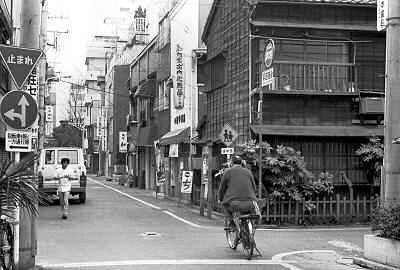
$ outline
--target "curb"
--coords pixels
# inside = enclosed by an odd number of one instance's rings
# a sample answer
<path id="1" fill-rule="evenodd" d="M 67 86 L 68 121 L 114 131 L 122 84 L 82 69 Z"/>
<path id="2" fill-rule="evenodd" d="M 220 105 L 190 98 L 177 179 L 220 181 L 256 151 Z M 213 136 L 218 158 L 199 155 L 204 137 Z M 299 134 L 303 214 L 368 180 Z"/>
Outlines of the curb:
<path id="1" fill-rule="evenodd" d="M 355 257 L 354 259 L 353 257 L 353 263 L 360 266 L 368 269 L 379 270 L 400 270 L 400 268 L 390 266 L 375 262 L 363 258 L 359 258 Z"/>

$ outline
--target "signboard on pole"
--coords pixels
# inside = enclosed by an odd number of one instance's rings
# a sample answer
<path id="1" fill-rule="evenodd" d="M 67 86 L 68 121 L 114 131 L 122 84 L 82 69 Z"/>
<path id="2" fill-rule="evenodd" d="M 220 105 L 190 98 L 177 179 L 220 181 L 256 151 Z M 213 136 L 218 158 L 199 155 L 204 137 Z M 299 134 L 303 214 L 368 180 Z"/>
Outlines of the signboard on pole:
<path id="1" fill-rule="evenodd" d="M 183 171 L 182 174 L 181 191 L 181 193 L 185 193 L 190 194 L 192 190 L 193 171 Z"/>
<path id="2" fill-rule="evenodd" d="M 225 124 L 220 133 L 220 138 L 223 143 L 228 147 L 238 138 L 239 134 L 235 129 L 228 124 Z"/>
<path id="3" fill-rule="evenodd" d="M 18 89 L 21 89 L 25 83 L 28 77 L 38 62 L 42 54 L 42 50 L 24 48 L 5 45 L 0 45 L 0 55 Z"/>
<path id="4" fill-rule="evenodd" d="M 14 130 L 7 130 L 6 133 L 6 151 L 13 152 L 30 152 L 32 151 L 32 147 L 31 132 Z"/>
<path id="5" fill-rule="evenodd" d="M 119 152 L 122 153 L 127 153 L 127 148 L 128 144 L 127 139 L 127 132 L 125 131 L 120 131 L 119 134 Z"/>
<path id="6" fill-rule="evenodd" d="M 18 130 L 23 130 L 28 128 L 32 126 L 35 122 L 38 114 L 38 110 L 37 103 L 29 93 L 22 91 L 10 91 L 4 96 L 0 102 L 0 115 L 3 120 L 7 126 L 13 129 Z"/>
<path id="7" fill-rule="evenodd" d="M 377 29 L 378 31 L 382 31 L 385 30 L 388 24 L 387 18 L 388 16 L 388 0 L 377 0 Z"/>
<path id="8" fill-rule="evenodd" d="M 221 148 L 221 154 L 230 155 L 234 154 L 234 148 Z"/>
<path id="9" fill-rule="evenodd" d="M 272 67 L 262 72 L 262 77 L 261 75 L 262 80 L 261 85 L 263 87 L 267 86 L 271 91 L 273 89 L 274 77 L 274 68 Z"/>
<path id="10" fill-rule="evenodd" d="M 46 122 L 53 122 L 53 116 L 54 118 L 53 111 L 53 106 L 49 105 L 46 105 L 45 108 L 45 116 Z"/>

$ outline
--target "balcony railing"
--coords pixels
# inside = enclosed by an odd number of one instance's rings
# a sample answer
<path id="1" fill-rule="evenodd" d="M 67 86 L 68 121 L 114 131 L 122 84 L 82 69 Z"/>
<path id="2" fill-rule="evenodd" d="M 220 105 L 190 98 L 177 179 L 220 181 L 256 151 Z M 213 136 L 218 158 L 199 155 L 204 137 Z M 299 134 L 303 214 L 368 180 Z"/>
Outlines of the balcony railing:
<path id="1" fill-rule="evenodd" d="M 355 93 L 357 86 L 357 80 L 356 76 L 357 72 L 355 64 L 349 63 L 303 62 L 275 61 L 274 64 L 274 78 L 272 86 L 270 89 L 271 91 L 292 92 L 314 93 L 351 94 Z M 255 77 L 256 87 L 261 86 L 261 63 L 256 63 Z"/>

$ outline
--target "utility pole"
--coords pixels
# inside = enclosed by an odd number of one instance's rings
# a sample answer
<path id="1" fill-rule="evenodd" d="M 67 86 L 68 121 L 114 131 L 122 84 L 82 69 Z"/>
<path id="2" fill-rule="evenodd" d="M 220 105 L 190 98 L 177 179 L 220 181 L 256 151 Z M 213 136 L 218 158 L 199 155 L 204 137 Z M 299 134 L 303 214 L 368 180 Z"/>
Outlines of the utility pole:
<path id="1" fill-rule="evenodd" d="M 19 214 L 19 230 L 15 234 L 19 234 L 19 242 L 15 244 L 15 254 L 19 254 L 13 257 L 16 259 L 15 264 L 15 269 L 19 270 L 31 268 L 35 265 L 35 257 L 37 253 L 37 225 L 37 219 L 29 215 L 25 208 L 21 208 Z M 21 35 L 20 46 L 26 48 L 39 49 L 39 33 L 41 16 L 40 16 L 41 0 L 31 0 L 29 1 L 21 1 Z M 17 160 L 19 155 L 16 155 Z"/>
<path id="2" fill-rule="evenodd" d="M 398 88 L 400 87 L 400 55 L 398 51 L 400 47 L 400 1 L 396 0 L 388 0 L 388 18 L 386 45 L 386 72 L 385 95 L 385 121 L 384 144 L 384 168 L 385 174 L 383 187 L 384 191 L 385 200 L 395 200 L 400 203 L 400 145 L 392 143 L 393 139 L 400 137 L 400 93 Z"/>
<path id="3" fill-rule="evenodd" d="M 40 118 L 39 121 L 38 151 L 44 148 L 45 133 L 45 91 L 47 86 L 46 79 L 46 58 L 45 51 L 46 53 L 47 33 L 48 7 L 48 0 L 43 0 L 42 3 L 41 21 L 40 32 L 40 48 L 43 52 L 42 58 L 40 59 L 39 66 L 39 92 L 38 105 Z"/>

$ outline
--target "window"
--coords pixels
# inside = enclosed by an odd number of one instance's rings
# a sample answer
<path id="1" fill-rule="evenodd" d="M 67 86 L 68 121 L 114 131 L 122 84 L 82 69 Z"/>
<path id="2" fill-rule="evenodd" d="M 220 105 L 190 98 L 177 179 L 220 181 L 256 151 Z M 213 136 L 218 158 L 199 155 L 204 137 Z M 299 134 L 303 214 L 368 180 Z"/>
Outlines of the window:
<path id="1" fill-rule="evenodd" d="M 276 48 L 277 49 L 276 53 L 278 61 L 287 61 L 310 62 L 320 62 L 343 63 L 348 63 L 348 58 L 349 52 L 348 43 L 338 42 L 305 41 L 291 40 L 275 40 Z M 261 45 L 260 49 L 264 49 L 263 45 Z"/>
<path id="2" fill-rule="evenodd" d="M 136 18 L 136 32 L 145 32 L 146 30 L 146 18 Z"/>
<path id="3" fill-rule="evenodd" d="M 210 73 L 211 81 L 211 89 L 216 89 L 222 86 L 226 83 L 225 80 L 225 63 L 226 61 L 224 56 L 220 55 L 211 60 L 211 75 Z"/>
<path id="4" fill-rule="evenodd" d="M 158 84 L 159 93 L 158 94 L 158 110 L 161 111 L 168 109 L 170 105 L 170 87 L 171 86 L 167 85 L 166 79 Z"/>
<path id="5" fill-rule="evenodd" d="M 76 150 L 58 150 L 57 164 L 61 164 L 61 159 L 63 158 L 67 158 L 70 160 L 70 164 L 78 164 L 78 151 Z"/>
<path id="6" fill-rule="evenodd" d="M 55 151 L 53 150 L 46 150 L 45 153 L 45 164 L 54 164 L 55 162 Z"/>

